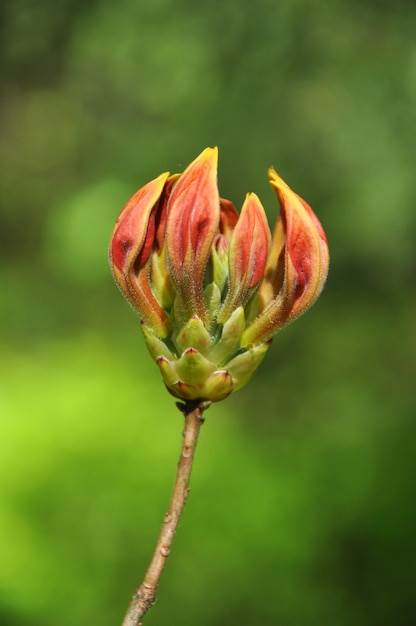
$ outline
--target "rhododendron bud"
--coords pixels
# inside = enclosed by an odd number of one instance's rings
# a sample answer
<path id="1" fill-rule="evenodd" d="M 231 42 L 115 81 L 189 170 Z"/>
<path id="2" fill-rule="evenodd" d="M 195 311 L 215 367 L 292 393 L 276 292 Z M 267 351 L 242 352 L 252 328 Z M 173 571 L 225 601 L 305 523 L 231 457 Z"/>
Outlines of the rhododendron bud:
<path id="1" fill-rule="evenodd" d="M 255 194 L 247 194 L 240 216 L 230 201 L 220 198 L 217 185 L 217 149 L 206 148 L 181 175 L 163 174 L 140 189 L 120 212 L 111 241 L 110 259 L 115 281 L 142 319 L 142 329 L 147 346 L 158 366 L 168 390 L 176 397 L 186 401 L 219 401 L 244 385 L 253 376 L 269 347 L 274 334 L 313 304 L 323 287 L 328 271 L 328 247 L 323 229 L 309 205 L 290 189 L 273 169 L 269 169 L 270 182 L 277 194 L 281 209 L 272 238 L 262 203 Z"/>

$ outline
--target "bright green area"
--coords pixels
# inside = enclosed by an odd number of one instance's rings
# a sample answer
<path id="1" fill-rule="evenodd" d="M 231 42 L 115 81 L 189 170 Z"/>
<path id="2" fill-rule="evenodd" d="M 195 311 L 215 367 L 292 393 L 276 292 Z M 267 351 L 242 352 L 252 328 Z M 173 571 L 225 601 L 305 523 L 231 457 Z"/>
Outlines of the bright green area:
<path id="1" fill-rule="evenodd" d="M 2 29 L 0 131 L 0 280 L 0 626 L 113 626 L 120 623 L 131 593 L 141 581 L 168 502 L 179 450 L 182 418 L 145 349 L 136 317 L 113 285 L 107 262 L 107 244 L 118 210 L 140 185 L 165 170 L 180 171 L 207 145 L 220 146 L 220 191 L 240 206 L 247 190 L 259 193 L 273 222 L 277 213 L 276 199 L 267 186 L 266 169 L 271 164 L 314 208 L 326 228 L 333 258 L 325 293 L 311 311 L 277 336 L 255 379 L 245 389 L 208 410 L 198 449 L 190 497 L 160 588 L 159 601 L 145 620 L 145 625 L 218 626 L 408 626 L 415 621 L 416 434 L 415 385 L 416 326 L 415 257 L 416 223 L 416 8 L 412 2 L 232 1 L 197 3 L 190 0 L 20 2 L 5 0 L 0 8 Z"/>

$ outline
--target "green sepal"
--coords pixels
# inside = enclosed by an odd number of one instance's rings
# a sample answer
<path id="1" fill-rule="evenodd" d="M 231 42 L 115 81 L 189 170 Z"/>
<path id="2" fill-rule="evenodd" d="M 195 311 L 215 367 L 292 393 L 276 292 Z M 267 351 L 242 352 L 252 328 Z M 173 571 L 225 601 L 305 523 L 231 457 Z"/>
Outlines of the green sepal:
<path id="1" fill-rule="evenodd" d="M 207 359 L 199 352 L 193 348 L 188 348 L 176 362 L 175 367 L 179 379 L 187 383 L 194 385 L 198 385 L 204 382 L 215 370 L 217 366 Z"/>
<path id="2" fill-rule="evenodd" d="M 218 286 L 214 283 L 210 283 L 205 287 L 204 292 L 204 297 L 206 309 L 208 313 L 209 321 L 213 320 L 216 316 L 221 306 L 221 292 Z"/>
<path id="3" fill-rule="evenodd" d="M 168 391 L 175 397 L 184 400 L 196 400 L 201 398 L 201 396 L 199 388 L 193 385 L 186 383 L 182 381 L 177 381 L 169 386 L 167 385 Z"/>
<path id="4" fill-rule="evenodd" d="M 246 320 L 246 326 L 249 326 L 254 320 L 257 316 L 259 311 L 259 305 L 260 301 L 258 292 L 256 292 L 250 299 L 244 308 Z"/>
<path id="5" fill-rule="evenodd" d="M 150 282 L 153 293 L 160 304 L 165 310 L 170 310 L 173 303 L 175 292 L 172 281 L 166 266 L 166 256 L 164 251 L 161 254 L 153 252 L 152 256 Z"/>
<path id="6" fill-rule="evenodd" d="M 173 396 L 186 400 L 194 400 L 198 399 L 207 402 L 217 402 L 226 398 L 233 391 L 233 381 L 231 375 L 225 370 L 217 370 L 210 375 L 207 380 L 197 385 L 188 384 L 180 380 L 173 382 L 172 384 L 166 385 L 168 390 Z"/>
<path id="7" fill-rule="evenodd" d="M 157 337 L 153 331 L 142 321 L 141 327 L 144 337 L 146 345 L 150 353 L 154 360 L 156 360 L 162 356 L 168 359 L 174 359 L 174 356 L 167 346 L 164 341 Z"/>
<path id="8" fill-rule="evenodd" d="M 177 336 L 175 342 L 179 349 L 180 354 L 188 348 L 194 348 L 203 354 L 206 354 L 210 347 L 211 343 L 211 337 L 200 318 L 197 316 L 193 316 L 180 331 Z"/>
<path id="9" fill-rule="evenodd" d="M 220 292 L 222 292 L 225 286 L 228 276 L 228 255 L 223 253 L 218 253 L 215 245 L 212 246 L 211 258 L 213 281 L 219 288 Z"/>
<path id="10" fill-rule="evenodd" d="M 164 356 L 160 356 L 156 361 L 165 383 L 168 387 L 177 382 L 178 380 L 178 375 L 171 361 Z"/>
<path id="11" fill-rule="evenodd" d="M 238 390 L 248 382 L 256 372 L 258 367 L 263 359 L 272 341 L 268 341 L 259 345 L 251 347 L 250 349 L 237 356 L 227 364 L 227 368 L 233 379 L 234 384 L 233 391 Z"/>
<path id="12" fill-rule="evenodd" d="M 189 318 L 189 313 L 188 315 L 187 309 L 180 293 L 176 291 L 176 295 L 174 299 L 173 306 L 171 314 L 173 323 L 175 328 L 181 328 L 187 322 Z"/>
<path id="13" fill-rule="evenodd" d="M 230 357 L 240 346 L 240 340 L 245 328 L 245 315 L 243 307 L 238 307 L 224 324 L 220 338 L 217 343 L 210 352 L 210 359 L 218 365 L 220 365 Z"/>
<path id="14" fill-rule="evenodd" d="M 232 377 L 227 370 L 217 370 L 207 379 L 203 387 L 202 393 L 204 394 L 201 396 L 215 402 L 225 399 L 233 390 L 233 381 Z"/>

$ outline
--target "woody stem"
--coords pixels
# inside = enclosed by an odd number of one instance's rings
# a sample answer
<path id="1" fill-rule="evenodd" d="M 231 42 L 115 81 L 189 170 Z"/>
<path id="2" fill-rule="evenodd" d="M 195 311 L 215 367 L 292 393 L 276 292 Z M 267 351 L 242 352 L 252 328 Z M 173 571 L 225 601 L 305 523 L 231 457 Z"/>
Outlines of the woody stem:
<path id="1" fill-rule="evenodd" d="M 165 516 L 163 524 L 149 568 L 141 585 L 134 595 L 124 620 L 122 626 L 141 626 L 141 619 L 155 603 L 157 587 L 167 559 L 189 491 L 189 483 L 195 449 L 200 429 L 203 422 L 202 414 L 205 407 L 200 402 L 189 402 L 185 404 L 176 404 L 183 413 L 185 418 L 185 425 L 183 433 L 183 440 L 174 487 L 169 508 Z"/>

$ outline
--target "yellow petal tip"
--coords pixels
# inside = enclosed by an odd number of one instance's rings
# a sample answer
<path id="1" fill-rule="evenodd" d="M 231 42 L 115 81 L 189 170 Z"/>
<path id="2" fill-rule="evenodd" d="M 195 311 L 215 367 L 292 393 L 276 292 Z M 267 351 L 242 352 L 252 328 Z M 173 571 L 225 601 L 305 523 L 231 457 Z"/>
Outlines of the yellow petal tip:
<path id="1" fill-rule="evenodd" d="M 198 158 L 202 160 L 207 160 L 207 161 L 211 159 L 217 160 L 218 156 L 218 148 L 216 147 L 206 147 L 201 153 Z"/>
<path id="2" fill-rule="evenodd" d="M 268 171 L 268 175 L 270 184 L 274 187 L 279 190 L 290 190 L 290 188 L 287 184 L 282 178 L 276 171 L 274 167 L 270 167 Z"/>

